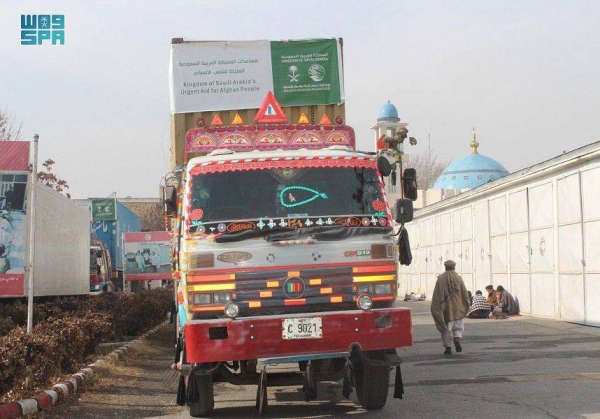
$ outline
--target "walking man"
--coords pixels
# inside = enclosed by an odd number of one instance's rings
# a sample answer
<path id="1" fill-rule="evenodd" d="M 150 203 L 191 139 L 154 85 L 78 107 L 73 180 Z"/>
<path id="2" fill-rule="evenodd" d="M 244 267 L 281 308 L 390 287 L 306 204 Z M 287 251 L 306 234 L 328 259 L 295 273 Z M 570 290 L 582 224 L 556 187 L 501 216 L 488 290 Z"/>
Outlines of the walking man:
<path id="1" fill-rule="evenodd" d="M 470 307 L 469 295 L 462 277 L 455 272 L 456 263 L 451 260 L 444 261 L 445 272 L 439 275 L 437 279 L 432 297 L 431 306 L 431 311 L 436 327 L 441 333 L 443 344 L 445 348 L 444 355 L 452 355 L 452 341 L 457 352 L 462 352 L 461 340 L 463 335 L 464 327 L 463 318 L 466 317 Z"/>

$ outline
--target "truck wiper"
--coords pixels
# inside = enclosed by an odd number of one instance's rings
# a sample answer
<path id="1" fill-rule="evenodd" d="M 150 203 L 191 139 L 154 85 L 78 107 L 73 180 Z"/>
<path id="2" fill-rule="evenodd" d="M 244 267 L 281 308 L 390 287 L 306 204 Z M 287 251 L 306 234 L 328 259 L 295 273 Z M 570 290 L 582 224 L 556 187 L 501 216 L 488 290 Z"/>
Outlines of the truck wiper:
<path id="1" fill-rule="evenodd" d="M 240 241 L 252 238 L 259 237 L 267 236 L 276 232 L 294 232 L 294 229 L 289 227 L 279 227 L 275 229 L 263 230 L 245 230 L 233 233 L 224 233 L 218 236 L 215 240 L 215 242 L 220 243 L 233 242 Z"/>
<path id="2" fill-rule="evenodd" d="M 338 240 L 359 235 L 374 234 L 387 234 L 391 228 L 377 226 L 361 227 L 350 227 L 335 225 L 330 226 L 315 226 L 300 228 L 293 231 L 284 231 L 270 234 L 265 237 L 265 240 L 270 241 L 278 241 L 310 235 L 316 240 L 323 241 L 329 241 Z"/>

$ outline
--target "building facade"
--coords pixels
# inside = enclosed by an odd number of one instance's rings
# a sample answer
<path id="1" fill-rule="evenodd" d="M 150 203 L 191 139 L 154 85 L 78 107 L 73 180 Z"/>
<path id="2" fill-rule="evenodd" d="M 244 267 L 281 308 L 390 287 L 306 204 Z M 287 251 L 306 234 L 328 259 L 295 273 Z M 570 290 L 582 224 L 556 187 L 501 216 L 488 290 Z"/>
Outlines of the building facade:
<path id="1" fill-rule="evenodd" d="M 595 187 L 600 181 L 600 141 L 471 189 L 418 210 L 412 223 L 407 224 L 414 261 L 409 267 L 401 266 L 399 273 L 399 293 L 422 292 L 431 297 L 437 275 L 444 270 L 443 260 L 454 259 L 469 291 L 484 290 L 486 285 L 502 285 L 518 298 L 522 314 L 571 321 L 600 327 L 600 246 L 596 245 L 600 233 L 600 196 Z"/>

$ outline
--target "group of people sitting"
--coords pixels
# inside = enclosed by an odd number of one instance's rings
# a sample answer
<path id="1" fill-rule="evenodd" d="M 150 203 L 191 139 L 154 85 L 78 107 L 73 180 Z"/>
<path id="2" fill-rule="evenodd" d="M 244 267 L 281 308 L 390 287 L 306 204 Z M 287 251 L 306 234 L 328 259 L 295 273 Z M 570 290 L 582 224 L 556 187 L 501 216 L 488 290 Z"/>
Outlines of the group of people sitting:
<path id="1" fill-rule="evenodd" d="M 510 315 L 514 315 L 519 314 L 519 307 L 517 302 L 513 296 L 501 285 L 498 285 L 496 289 L 491 285 L 485 286 L 488 294 L 486 298 L 479 289 L 472 298 L 471 305 L 467 315 L 470 318 L 486 318 L 490 317 L 501 318 L 506 318 Z"/>

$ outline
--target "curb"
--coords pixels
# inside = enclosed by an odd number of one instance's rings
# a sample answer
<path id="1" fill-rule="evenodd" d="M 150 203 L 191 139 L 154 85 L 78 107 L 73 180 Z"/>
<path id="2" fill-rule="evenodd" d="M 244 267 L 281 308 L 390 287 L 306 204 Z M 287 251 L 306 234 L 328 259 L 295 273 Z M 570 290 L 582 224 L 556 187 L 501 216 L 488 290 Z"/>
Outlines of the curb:
<path id="1" fill-rule="evenodd" d="M 54 405 L 63 400 L 77 393 L 83 386 L 86 379 L 93 374 L 94 368 L 103 364 L 106 360 L 115 358 L 118 359 L 120 355 L 130 349 L 130 345 L 139 341 L 154 333 L 169 322 L 167 320 L 133 340 L 129 342 L 72 375 L 68 378 L 54 385 L 49 389 L 43 391 L 32 397 L 8 403 L 0 404 L 0 419 L 12 419 L 38 412 L 51 405 Z"/>

